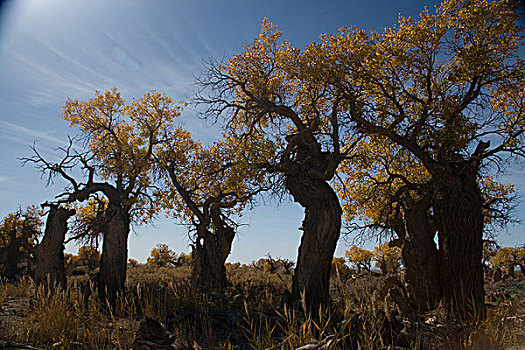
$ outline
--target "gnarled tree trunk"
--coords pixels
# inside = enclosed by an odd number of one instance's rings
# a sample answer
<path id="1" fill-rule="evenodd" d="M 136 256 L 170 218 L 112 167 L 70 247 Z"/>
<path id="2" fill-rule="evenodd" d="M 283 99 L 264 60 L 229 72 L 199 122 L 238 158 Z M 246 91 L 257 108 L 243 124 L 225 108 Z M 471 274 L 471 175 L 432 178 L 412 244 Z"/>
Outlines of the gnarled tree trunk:
<path id="1" fill-rule="evenodd" d="M 317 312 L 319 307 L 327 307 L 329 303 L 329 285 L 331 266 L 337 242 L 340 236 L 342 210 L 337 196 L 332 187 L 325 181 L 313 178 L 303 171 L 292 174 L 287 174 L 285 184 L 296 202 L 300 203 L 305 209 L 305 216 L 302 225 L 303 234 L 299 248 L 296 269 L 293 277 L 292 294 L 294 301 L 301 301 L 303 292 L 305 300 L 310 312 Z"/>
<path id="2" fill-rule="evenodd" d="M 102 302 L 108 301 L 110 305 L 114 306 L 118 295 L 124 291 L 124 285 L 126 278 L 128 251 L 127 245 L 130 226 L 130 218 L 128 210 L 118 205 L 113 204 L 110 202 L 105 212 L 106 220 L 106 226 L 103 241 L 102 251 L 98 281 L 99 297 Z"/>
<path id="3" fill-rule="evenodd" d="M 198 227 L 198 237 L 193 248 L 191 270 L 192 283 L 195 289 L 200 293 L 224 293 L 227 283 L 225 262 L 231 250 L 231 246 L 235 235 L 234 229 L 225 224 L 222 219 L 215 218 L 212 214 L 213 229 L 213 233 L 202 227 Z"/>
<path id="4" fill-rule="evenodd" d="M 66 234 L 68 229 L 67 225 L 67 221 L 71 216 L 75 214 L 75 210 L 62 208 L 57 205 L 50 205 L 50 210 L 48 214 L 43 240 L 36 248 L 35 253 L 35 283 L 44 285 L 46 289 L 51 287 L 56 284 L 62 287 L 66 286 L 66 278 L 64 262 L 64 243 Z"/>
<path id="5" fill-rule="evenodd" d="M 438 233 L 441 262 L 440 271 L 441 286 L 445 303 L 451 312 L 457 317 L 465 320 L 484 316 L 484 293 L 482 255 L 483 243 L 482 239 L 483 231 L 482 193 L 477 183 L 477 168 L 468 162 L 462 162 L 456 165 L 450 165 L 447 170 L 437 175 L 433 174 L 435 189 L 433 200 L 433 205 Z"/>
<path id="6" fill-rule="evenodd" d="M 435 232 L 431 227 L 427 213 L 429 206 L 422 201 L 418 201 L 407 204 L 404 209 L 405 225 L 404 236 L 402 241 L 401 252 L 404 269 L 403 274 L 403 279 L 407 292 L 409 300 L 413 307 L 419 311 L 424 311 L 433 308 L 437 303 L 441 295 L 438 251 L 434 239 Z"/>

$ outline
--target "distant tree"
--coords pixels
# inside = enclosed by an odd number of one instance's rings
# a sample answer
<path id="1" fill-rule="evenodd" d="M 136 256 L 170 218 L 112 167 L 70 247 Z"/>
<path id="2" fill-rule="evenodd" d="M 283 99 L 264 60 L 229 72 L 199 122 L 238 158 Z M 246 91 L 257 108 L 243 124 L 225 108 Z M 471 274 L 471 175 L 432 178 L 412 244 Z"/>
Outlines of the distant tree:
<path id="1" fill-rule="evenodd" d="M 43 222 L 41 218 L 42 211 L 35 206 L 28 206 L 25 210 L 19 209 L 15 213 L 11 213 L 4 217 L 0 223 L 0 240 L 1 266 L 0 275 L 8 279 L 14 279 L 21 274 L 21 264 L 25 262 L 26 270 L 29 270 L 29 266 L 33 251 L 41 232 Z"/>
<path id="2" fill-rule="evenodd" d="M 250 266 L 259 270 L 265 271 L 269 271 L 270 270 L 270 266 L 266 259 L 267 258 L 260 258 L 256 261 L 252 261 L 252 264 L 251 262 Z"/>
<path id="3" fill-rule="evenodd" d="M 85 202 L 77 202 L 72 205 L 76 211 L 70 230 L 68 241 L 76 241 L 78 244 L 90 246 L 98 249 L 100 246 L 100 241 L 106 229 L 106 220 L 105 213 L 108 207 L 108 200 L 105 196 L 97 193 L 91 195 Z"/>
<path id="4" fill-rule="evenodd" d="M 266 258 L 260 258 L 259 260 L 252 262 L 251 266 L 266 272 L 272 273 L 281 272 L 285 274 L 290 274 L 291 270 L 295 263 L 291 260 L 279 258 L 272 258 L 269 253 Z"/>
<path id="5" fill-rule="evenodd" d="M 373 259 L 374 255 L 371 251 L 361 248 L 357 246 L 353 245 L 350 249 L 345 252 L 345 258 L 349 261 L 351 265 L 357 268 L 357 272 L 360 273 L 364 270 L 370 272 L 372 259 Z"/>
<path id="6" fill-rule="evenodd" d="M 150 257 L 147 258 L 147 264 L 158 266 L 163 266 L 176 265 L 177 261 L 177 255 L 174 251 L 170 250 L 168 244 L 159 243 L 151 250 Z"/>
<path id="7" fill-rule="evenodd" d="M 516 248 L 518 249 L 517 253 L 517 257 L 516 261 L 520 268 L 522 276 L 523 277 L 525 278 L 525 244 Z"/>
<path id="8" fill-rule="evenodd" d="M 22 159 L 35 164 L 48 178 L 48 183 L 58 176 L 66 180 L 69 184 L 64 193 L 58 196 L 57 203 L 83 202 L 96 195 L 103 196 L 107 202 L 103 215 L 101 226 L 103 233 L 102 252 L 99 276 L 99 298 L 114 305 L 118 294 L 124 290 L 127 264 L 127 245 L 131 222 L 139 223 L 149 220 L 157 210 L 156 201 L 152 199 L 153 179 L 153 152 L 164 140 L 158 136 L 165 134 L 165 130 L 173 127 L 174 119 L 180 115 L 180 104 L 163 94 L 153 91 L 149 92 L 127 105 L 116 88 L 103 93 L 97 92 L 95 97 L 84 101 L 69 98 L 63 108 L 63 118 L 82 131 L 81 139 L 70 139 L 69 145 L 62 149 L 64 157 L 55 163 L 49 162 L 33 147 L 34 157 Z M 75 179 L 74 175 L 81 172 L 86 175 L 80 180 Z M 79 149 L 75 149 L 76 143 Z"/>
<path id="9" fill-rule="evenodd" d="M 176 130 L 174 134 L 168 134 L 164 137 L 169 142 L 157 153 L 159 170 L 165 180 L 165 189 L 160 196 L 160 201 L 169 212 L 181 222 L 189 227 L 192 243 L 191 270 L 192 282 L 197 291 L 204 293 L 213 292 L 223 293 L 227 283 L 226 276 L 225 262 L 230 252 L 238 223 L 232 219 L 240 214 L 245 208 L 254 204 L 254 197 L 266 189 L 266 179 L 260 169 L 249 165 L 245 157 L 258 158 L 257 149 L 244 147 L 232 135 L 224 134 L 222 140 L 205 147 L 199 142 L 192 139 L 189 133 Z"/>
<path id="10" fill-rule="evenodd" d="M 332 261 L 332 271 L 333 273 L 337 273 L 345 275 L 349 272 L 350 268 L 346 265 L 346 261 L 345 258 L 341 257 L 334 257 Z"/>
<path id="11" fill-rule="evenodd" d="M 401 249 L 395 246 L 391 246 L 388 242 L 386 242 L 374 248 L 373 252 L 373 258 L 376 262 L 375 266 L 380 268 L 381 272 L 384 274 L 393 273 L 397 272 L 400 268 L 401 264 Z"/>
<path id="12" fill-rule="evenodd" d="M 88 245 L 86 245 L 79 248 L 75 260 L 78 265 L 82 265 L 88 267 L 90 271 L 94 271 L 96 269 L 100 267 L 101 254 L 97 249 Z"/>
<path id="13" fill-rule="evenodd" d="M 491 265 L 497 268 L 505 268 L 510 276 L 515 277 L 515 268 L 519 265 L 521 270 L 525 265 L 525 249 L 521 247 L 503 247 L 498 249 L 490 260 Z"/>
<path id="14" fill-rule="evenodd" d="M 136 267 L 140 266 L 140 263 L 135 259 L 131 258 L 129 259 L 128 260 L 128 267 Z"/>
<path id="15" fill-rule="evenodd" d="M 34 277 L 37 284 L 44 285 L 46 289 L 51 288 L 56 285 L 66 288 L 66 275 L 64 255 L 64 244 L 68 228 L 67 220 L 75 214 L 75 210 L 51 203 L 45 203 L 41 206 L 49 208 L 46 221 L 44 233 L 41 242 L 34 248 L 35 268 Z"/>
<path id="16" fill-rule="evenodd" d="M 177 260 L 177 266 L 191 266 L 192 260 L 192 252 L 191 252 L 188 254 L 182 252 L 179 256 Z"/>
<path id="17" fill-rule="evenodd" d="M 490 268 L 489 267 L 491 259 L 495 256 L 499 248 L 495 241 L 489 240 L 485 240 L 483 244 L 483 256 L 482 263 L 486 271 Z"/>

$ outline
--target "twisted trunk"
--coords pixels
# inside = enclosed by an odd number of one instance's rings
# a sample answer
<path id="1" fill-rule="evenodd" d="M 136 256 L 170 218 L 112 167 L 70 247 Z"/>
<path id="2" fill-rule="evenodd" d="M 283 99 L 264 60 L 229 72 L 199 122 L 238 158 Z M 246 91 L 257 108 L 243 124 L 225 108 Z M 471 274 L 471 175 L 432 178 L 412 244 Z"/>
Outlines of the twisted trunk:
<path id="1" fill-rule="evenodd" d="M 439 276 L 439 257 L 437 248 L 434 239 L 435 232 L 430 225 L 427 211 L 429 207 L 428 204 L 422 201 L 405 206 L 405 233 L 401 249 L 402 260 L 404 266 L 403 277 L 409 300 L 413 307 L 419 311 L 424 311 L 433 308 L 437 303 L 441 295 L 441 290 Z"/>
<path id="2" fill-rule="evenodd" d="M 200 293 L 224 293 L 227 283 L 225 261 L 230 253 L 232 244 L 235 234 L 234 229 L 225 224 L 223 220 L 212 216 L 213 228 L 213 232 L 210 232 L 205 226 L 198 226 L 198 237 L 193 248 L 191 270 L 192 282 L 196 290 Z"/>
<path id="3" fill-rule="evenodd" d="M 435 186 L 434 190 L 433 205 L 439 239 L 441 283 L 444 301 L 449 310 L 457 317 L 463 319 L 470 319 L 484 316 L 484 293 L 482 255 L 483 246 L 482 242 L 483 230 L 482 195 L 477 183 L 477 167 L 469 162 L 462 162 L 456 165 L 448 166 L 445 171 L 433 175 Z"/>
<path id="4" fill-rule="evenodd" d="M 327 181 L 317 179 L 309 176 L 307 172 L 297 172 L 287 175 L 285 184 L 296 202 L 300 203 L 305 209 L 305 217 L 302 224 L 303 233 L 298 252 L 297 264 L 293 278 L 292 291 L 292 296 L 295 302 L 301 301 L 303 295 L 310 312 L 317 312 L 319 307 L 325 307 L 329 305 L 329 284 L 332 260 L 340 233 L 342 212 L 337 195 Z"/>
<path id="5" fill-rule="evenodd" d="M 110 305 L 114 306 L 118 295 L 123 293 L 126 276 L 128 251 L 127 250 L 127 245 L 130 226 L 130 218 L 128 210 L 120 205 L 117 205 L 110 202 L 105 214 L 106 218 L 106 226 L 103 241 L 100 269 L 98 280 L 99 296 L 100 300 L 104 303 L 108 301 Z"/>
<path id="6" fill-rule="evenodd" d="M 75 214 L 75 210 L 62 208 L 57 205 L 51 205 L 46 222 L 46 226 L 44 236 L 42 242 L 35 248 L 35 282 L 38 284 L 43 284 L 47 289 L 57 284 L 62 287 L 66 287 L 66 278 L 64 260 L 64 243 L 66 234 L 68 229 L 67 225 L 67 221 L 71 216 Z"/>

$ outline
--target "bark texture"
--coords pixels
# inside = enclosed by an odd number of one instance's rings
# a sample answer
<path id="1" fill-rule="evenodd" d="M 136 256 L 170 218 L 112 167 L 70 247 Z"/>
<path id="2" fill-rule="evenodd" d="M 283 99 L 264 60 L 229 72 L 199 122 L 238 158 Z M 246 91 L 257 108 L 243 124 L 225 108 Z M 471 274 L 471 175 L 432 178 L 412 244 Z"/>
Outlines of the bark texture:
<path id="1" fill-rule="evenodd" d="M 127 245 L 130 226 L 130 217 L 128 211 L 123 207 L 110 202 L 105 212 L 106 220 L 106 226 L 104 235 L 99 275 L 98 279 L 99 297 L 102 302 L 108 301 L 110 305 L 115 305 L 117 295 L 121 294 L 124 290 L 124 285 L 126 278 L 128 251 Z"/>
<path id="2" fill-rule="evenodd" d="M 308 176 L 307 172 L 297 172 L 286 176 L 286 187 L 290 192 L 296 202 L 300 203 L 305 209 L 305 217 L 302 224 L 303 233 L 298 252 L 297 264 L 293 278 L 292 295 L 294 301 L 301 301 L 303 293 L 307 305 L 314 314 L 319 308 L 329 306 L 329 285 L 332 260 L 340 234 L 342 210 L 337 196 L 332 187 L 325 181 Z"/>
<path id="3" fill-rule="evenodd" d="M 423 201 L 412 202 L 405 206 L 405 234 L 401 248 L 401 252 L 404 269 L 403 274 L 403 279 L 410 303 L 417 311 L 425 311 L 434 307 L 437 303 L 441 295 L 441 289 L 439 277 L 439 257 L 437 248 L 434 239 L 435 231 L 430 224 L 428 214 L 428 204 Z"/>
<path id="4" fill-rule="evenodd" d="M 441 283 L 444 301 L 452 313 L 457 317 L 468 319 L 484 316 L 484 293 L 482 255 L 483 216 L 482 209 L 482 195 L 476 180 L 477 168 L 467 162 L 461 162 L 456 165 L 449 166 L 439 175 L 434 174 L 435 186 L 433 205 L 439 238 Z"/>
<path id="5" fill-rule="evenodd" d="M 220 213 L 212 211 L 213 232 L 209 232 L 202 224 L 198 229 L 197 239 L 193 247 L 191 271 L 192 282 L 196 290 L 200 293 L 224 293 L 227 285 L 225 262 L 230 252 L 235 233 L 234 229 L 226 224 L 220 217 Z"/>
<path id="6" fill-rule="evenodd" d="M 71 216 L 75 214 L 75 210 L 62 208 L 57 205 L 51 205 L 46 222 L 44 236 L 41 243 L 36 247 L 35 254 L 35 283 L 44 285 L 46 289 L 56 285 L 66 287 L 66 278 L 64 260 L 64 243 L 68 228 L 67 221 Z"/>

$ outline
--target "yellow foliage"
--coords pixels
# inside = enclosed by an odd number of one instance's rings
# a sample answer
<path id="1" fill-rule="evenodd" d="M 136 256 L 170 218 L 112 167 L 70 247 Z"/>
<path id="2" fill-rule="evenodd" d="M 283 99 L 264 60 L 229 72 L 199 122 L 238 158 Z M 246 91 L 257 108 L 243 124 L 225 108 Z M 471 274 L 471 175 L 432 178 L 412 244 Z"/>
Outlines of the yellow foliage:
<path id="1" fill-rule="evenodd" d="M 159 201 L 170 214 L 180 219 L 182 223 L 192 222 L 196 215 L 195 209 L 203 210 L 203 206 L 218 205 L 226 215 L 233 214 L 240 214 L 245 207 L 253 202 L 255 193 L 265 188 L 267 181 L 263 170 L 252 164 L 267 157 L 268 148 L 259 143 L 244 144 L 232 134 L 224 134 L 222 140 L 205 147 L 199 141 L 195 141 L 188 132 L 176 137 L 168 137 L 173 141 L 166 144 L 157 154 L 160 164 L 166 174 L 165 179 L 165 190 L 158 193 Z"/>
<path id="2" fill-rule="evenodd" d="M 96 249 L 90 246 L 83 246 L 79 248 L 77 256 L 73 256 L 73 260 L 76 264 L 85 265 L 89 267 L 92 270 L 99 266 L 101 256 L 100 252 Z"/>
<path id="3" fill-rule="evenodd" d="M 159 209 L 157 201 L 152 201 L 150 196 L 146 194 L 153 184 L 154 160 L 153 153 L 165 143 L 168 135 L 172 137 L 183 137 L 187 134 L 179 128 L 174 127 L 174 120 L 180 116 L 182 108 L 186 104 L 182 101 L 175 101 L 166 95 L 154 90 L 147 92 L 141 97 L 133 100 L 127 105 L 118 90 L 114 88 L 104 92 L 96 92 L 95 97 L 82 101 L 75 99 L 68 99 L 63 108 L 63 119 L 69 121 L 71 126 L 76 126 L 82 131 L 86 144 L 91 156 L 90 161 L 90 166 L 95 168 L 97 176 L 103 181 L 111 182 L 121 197 L 124 206 L 128 208 L 133 207 L 134 218 L 147 222 Z M 90 203 L 83 209 L 86 219 L 90 218 L 89 212 L 94 204 Z"/>
<path id="4" fill-rule="evenodd" d="M 43 222 L 41 217 L 44 213 L 44 211 L 33 205 L 29 206 L 23 211 L 21 209 L 14 213 L 11 213 L 4 217 L 0 223 L 0 249 L 8 247 L 12 244 L 20 244 L 21 249 L 27 245 L 32 245 L 36 244 L 36 238 L 41 232 Z"/>
<path id="5" fill-rule="evenodd" d="M 171 250 L 170 250 L 168 245 L 160 243 L 155 246 L 151 251 L 150 257 L 147 258 L 147 263 L 152 264 L 158 266 L 167 266 L 176 262 L 177 260 L 177 254 Z"/>
<path id="6" fill-rule="evenodd" d="M 490 264 L 494 267 L 499 268 L 507 268 L 512 271 L 517 265 L 525 266 L 525 247 L 503 247 L 498 249 L 490 260 Z"/>
<path id="7" fill-rule="evenodd" d="M 260 138 L 273 146 L 274 154 L 268 158 L 268 163 L 277 165 L 294 146 L 288 143 L 292 136 L 301 134 L 314 136 L 305 143 L 314 144 L 333 157 L 341 156 L 343 164 L 338 167 L 342 183 L 335 185 L 341 197 L 346 220 L 360 219 L 366 223 L 376 223 L 387 216 L 385 206 L 399 190 L 408 183 L 419 185 L 431 180 L 430 169 L 437 169 L 436 162 L 468 160 L 479 141 L 490 139 L 494 146 L 483 157 L 500 152 L 519 156 L 523 154 L 523 136 L 525 132 L 525 64 L 517 54 L 521 39 L 517 13 L 512 1 L 468 1 L 446 0 L 433 14 L 425 7 L 418 19 L 399 17 L 398 25 L 379 31 L 366 32 L 357 28 L 343 27 L 335 34 L 321 36 L 302 51 L 286 41 L 275 25 L 264 18 L 259 34 L 252 43 L 245 44 L 242 51 L 218 68 L 217 83 L 222 82 L 218 91 L 234 93 L 233 100 L 223 104 L 217 102 L 217 110 L 232 108 L 236 111 L 228 116 L 228 126 L 232 132 L 245 139 Z M 495 188 L 491 195 L 506 197 L 510 189 Z M 407 194 L 417 201 L 419 193 L 408 188 Z M 358 140 L 358 134 L 377 135 Z"/>
<path id="8" fill-rule="evenodd" d="M 374 255 L 371 251 L 361 248 L 357 246 L 353 245 L 350 249 L 345 252 L 345 258 L 353 265 L 358 268 L 359 273 L 363 269 L 370 271 L 371 266 L 371 262 L 374 256 Z"/>
<path id="9" fill-rule="evenodd" d="M 391 246 L 386 242 L 375 247 L 373 251 L 374 259 L 376 262 L 376 267 L 379 267 L 383 273 L 393 273 L 399 270 L 401 265 L 401 250 L 399 247 Z"/>

